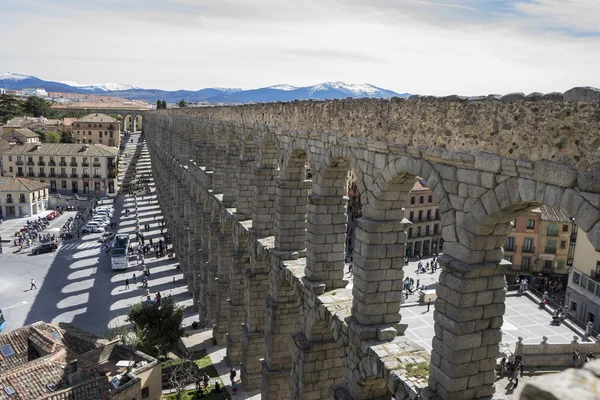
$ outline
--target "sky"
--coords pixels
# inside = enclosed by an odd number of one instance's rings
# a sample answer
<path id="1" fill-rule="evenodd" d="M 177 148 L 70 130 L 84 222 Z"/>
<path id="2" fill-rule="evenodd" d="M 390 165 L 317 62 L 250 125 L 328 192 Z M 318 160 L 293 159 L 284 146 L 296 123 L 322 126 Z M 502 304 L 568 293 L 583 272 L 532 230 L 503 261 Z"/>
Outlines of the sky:
<path id="1" fill-rule="evenodd" d="M 600 86 L 600 0 L 185 0 L 0 0 L 0 71 L 26 74 L 53 81 L 76 81 L 83 84 L 117 82 L 145 88 L 198 90 L 207 87 L 234 87 L 249 89 L 280 84 L 306 86 L 327 81 L 342 81 L 348 83 L 368 83 L 398 92 L 438 95 L 479 95 L 492 93 L 565 91 L 576 86 Z"/>

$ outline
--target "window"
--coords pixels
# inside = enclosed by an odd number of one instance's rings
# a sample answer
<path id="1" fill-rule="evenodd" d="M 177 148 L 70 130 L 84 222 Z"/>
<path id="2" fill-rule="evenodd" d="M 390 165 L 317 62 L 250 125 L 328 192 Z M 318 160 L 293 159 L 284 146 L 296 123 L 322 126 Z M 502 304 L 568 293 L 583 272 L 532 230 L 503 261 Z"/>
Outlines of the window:
<path id="1" fill-rule="evenodd" d="M 525 271 L 529 271 L 531 267 L 532 258 L 530 257 L 522 257 L 521 270 Z"/>
<path id="2" fill-rule="evenodd" d="M 563 260 L 558 260 L 557 263 L 557 269 L 564 269 L 565 263 L 565 261 Z"/>
<path id="3" fill-rule="evenodd" d="M 535 221 L 530 219 L 531 220 L 527 220 L 526 229 L 534 229 L 535 225 Z"/>
<path id="4" fill-rule="evenodd" d="M 435 219 L 438 220 L 440 219 L 439 209 L 436 209 L 435 215 Z"/>
<path id="5" fill-rule="evenodd" d="M 550 236 L 558 236 L 559 232 L 558 225 L 553 223 L 548 225 L 547 235 Z"/>
<path id="6" fill-rule="evenodd" d="M 556 252 L 556 241 L 554 240 L 547 240 L 546 244 L 545 253 L 550 254 L 555 254 Z"/>
<path id="7" fill-rule="evenodd" d="M 523 250 L 525 252 L 532 252 L 533 250 L 533 238 L 526 238 L 524 239 Z"/>
<path id="8" fill-rule="evenodd" d="M 426 236 L 429 236 L 430 234 L 430 227 L 431 226 L 427 225 L 425 231 Z"/>
<path id="9" fill-rule="evenodd" d="M 413 204 L 414 206 L 415 202 L 415 197 L 411 197 L 411 204 Z"/>
<path id="10" fill-rule="evenodd" d="M 571 308 L 570 306 L 571 311 L 576 312 L 577 310 L 577 302 L 573 301 L 571 301 Z"/>
<path id="11" fill-rule="evenodd" d="M 94 176 L 95 176 L 99 177 L 100 175 L 100 169 L 96 168 L 94 170 Z"/>
<path id="12" fill-rule="evenodd" d="M 145 399 L 149 397 L 150 395 L 149 387 L 144 387 L 141 392 L 142 398 L 143 399 Z"/>
<path id="13" fill-rule="evenodd" d="M 14 350 L 10 344 L 5 345 L 0 347 L 0 352 L 4 358 L 9 357 L 15 355 L 15 351 Z"/>
<path id="14" fill-rule="evenodd" d="M 433 231 L 434 235 L 435 235 L 439 233 L 439 224 L 434 224 L 434 233 Z"/>
<path id="15" fill-rule="evenodd" d="M 412 210 L 409 215 L 410 215 L 409 218 L 410 221 L 413 222 L 414 222 L 414 213 Z"/>
<path id="16" fill-rule="evenodd" d="M 565 224 L 563 224 L 562 227 L 562 231 L 564 232 L 568 232 L 569 230 L 569 225 Z"/>
<path id="17" fill-rule="evenodd" d="M 511 255 L 506 255 L 505 254 L 504 259 L 512 263 L 513 261 L 513 256 Z"/>
<path id="18" fill-rule="evenodd" d="M 431 210 L 429 210 L 431 209 L 427 210 L 427 217 L 426 215 L 427 220 L 431 220 Z"/>
<path id="19" fill-rule="evenodd" d="M 504 249 L 508 251 L 514 251 L 515 247 L 515 237 L 507 237 L 505 240 L 505 244 Z"/>
<path id="20" fill-rule="evenodd" d="M 542 268 L 547 269 L 552 269 L 552 261 L 548 260 L 545 260 L 544 263 L 544 267 Z"/>
<path id="21" fill-rule="evenodd" d="M 67 187 L 67 182 L 63 180 L 62 182 L 61 180 L 61 187 L 62 189 L 66 189 Z"/>
<path id="22" fill-rule="evenodd" d="M 595 314 L 594 314 L 590 312 L 588 312 L 587 322 L 588 320 L 588 322 L 592 322 L 592 324 L 594 323 L 595 319 Z"/>
<path id="23" fill-rule="evenodd" d="M 423 204 L 424 202 L 424 196 L 420 196 L 419 200 L 420 204 Z"/>
<path id="24" fill-rule="evenodd" d="M 9 172 L 13 173 L 11 172 L 13 172 L 13 168 L 11 165 L 9 168 Z"/>
<path id="25" fill-rule="evenodd" d="M 102 132 L 101 131 L 97 132 L 99 133 L 99 138 L 102 138 Z"/>
<path id="26" fill-rule="evenodd" d="M 408 238 L 411 238 L 413 234 L 413 229 L 411 226 L 408 230 Z"/>
<path id="27" fill-rule="evenodd" d="M 566 241 L 561 241 L 560 244 L 560 248 L 562 249 L 566 248 Z"/>
<path id="28" fill-rule="evenodd" d="M 420 210 L 418 212 L 418 221 L 422 221 L 423 219 L 423 212 L 424 211 Z"/>
<path id="29" fill-rule="evenodd" d="M 574 272 L 573 275 L 573 281 L 575 284 L 579 284 L 580 280 L 580 276 L 582 275 L 576 272 Z"/>
<path id="30" fill-rule="evenodd" d="M 417 237 L 420 237 L 421 235 L 422 227 L 420 226 L 418 227 L 417 228 Z"/>
<path id="31" fill-rule="evenodd" d="M 8 160 L 11 161 L 12 161 L 12 156 L 9 155 Z"/>
<path id="32" fill-rule="evenodd" d="M 432 195 L 429 195 L 428 198 L 428 203 L 432 203 L 433 201 Z"/>

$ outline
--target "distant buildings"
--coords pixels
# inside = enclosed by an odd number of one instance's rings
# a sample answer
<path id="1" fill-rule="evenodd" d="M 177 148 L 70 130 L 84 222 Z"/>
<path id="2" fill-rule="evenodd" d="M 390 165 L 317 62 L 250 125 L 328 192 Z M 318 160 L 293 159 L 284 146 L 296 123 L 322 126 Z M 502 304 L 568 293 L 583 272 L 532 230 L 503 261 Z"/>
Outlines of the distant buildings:
<path id="1" fill-rule="evenodd" d="M 69 324 L 53 324 L 38 322 L 0 335 L 0 399 L 55 400 L 118 400 L 141 399 L 158 400 L 162 397 L 161 376 L 161 365 L 156 359 L 122 344 L 118 340 L 109 341 L 96 337 Z"/>
<path id="2" fill-rule="evenodd" d="M 406 253 L 406 257 L 425 256 L 429 256 L 436 255 L 441 252 L 443 240 L 441 234 L 440 214 L 434 193 L 426 186 L 426 182 L 419 178 L 414 185 L 405 204 L 405 211 L 404 216 L 410 220 L 413 224 L 408 230 Z"/>
<path id="3" fill-rule="evenodd" d="M 0 178 L 0 219 L 10 216 L 22 216 L 27 214 L 32 216 L 47 209 L 48 205 L 48 184 L 37 181 L 16 177 L 11 177 L 5 176 Z"/>
<path id="4" fill-rule="evenodd" d="M 21 90 L 21 95 L 24 96 L 48 97 L 48 94 L 46 90 L 42 88 L 26 88 Z"/>
<path id="5" fill-rule="evenodd" d="M 98 113 L 94 113 L 71 122 L 71 132 L 77 143 L 98 144 L 102 144 L 113 147 L 120 147 L 120 121 L 105 114 Z"/>
<path id="6" fill-rule="evenodd" d="M 21 146 L 15 146 L 2 154 L 3 176 L 25 177 L 49 184 L 51 193 L 95 195 L 100 196 L 115 193 L 117 189 L 116 173 L 118 149 L 101 144 L 34 143 Z"/>

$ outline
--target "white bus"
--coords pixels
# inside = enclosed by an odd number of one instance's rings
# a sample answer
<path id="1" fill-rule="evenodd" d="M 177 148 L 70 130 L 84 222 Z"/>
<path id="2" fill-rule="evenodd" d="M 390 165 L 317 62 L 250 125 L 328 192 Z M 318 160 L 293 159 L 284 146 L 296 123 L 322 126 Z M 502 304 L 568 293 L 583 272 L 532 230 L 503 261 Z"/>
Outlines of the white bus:
<path id="1" fill-rule="evenodd" d="M 118 270 L 125 269 L 129 267 L 128 256 L 128 251 L 130 239 L 128 234 L 117 234 L 114 239 L 113 243 L 111 247 L 111 266 L 113 270 Z"/>

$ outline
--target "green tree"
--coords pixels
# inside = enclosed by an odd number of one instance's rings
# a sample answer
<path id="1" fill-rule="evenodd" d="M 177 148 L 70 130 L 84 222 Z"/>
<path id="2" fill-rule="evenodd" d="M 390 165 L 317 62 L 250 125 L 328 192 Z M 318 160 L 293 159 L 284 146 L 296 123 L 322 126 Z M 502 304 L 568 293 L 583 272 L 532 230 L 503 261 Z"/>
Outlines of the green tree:
<path id="1" fill-rule="evenodd" d="M 38 134 L 40 138 L 40 142 L 45 143 L 47 139 L 46 134 L 44 131 L 40 130 L 37 130 L 34 132 Z"/>
<path id="2" fill-rule="evenodd" d="M 156 302 L 144 302 L 136 304 L 132 306 L 127 316 L 127 320 L 135 324 L 137 340 L 136 348 L 152 356 L 165 355 L 177 344 L 179 340 L 184 334 L 184 330 L 182 324 L 184 313 L 183 307 L 177 306 L 171 297 L 162 298 L 160 308 Z"/>
<path id="3" fill-rule="evenodd" d="M 162 105 L 162 109 L 167 109 L 167 104 L 166 100 L 162 100 L 161 105 Z"/>
<path id="4" fill-rule="evenodd" d="M 5 94 L 0 94 L 0 123 L 5 123 L 13 117 L 18 115 L 22 115 L 23 111 L 23 102 L 14 96 Z"/>
<path id="5" fill-rule="evenodd" d="M 183 99 L 182 99 L 178 102 L 178 106 L 182 108 L 185 107 L 187 107 L 187 102 Z"/>
<path id="6" fill-rule="evenodd" d="M 42 98 L 34 96 L 28 97 L 23 106 L 25 112 L 35 117 L 48 116 L 50 112 L 50 103 Z"/>
<path id="7" fill-rule="evenodd" d="M 156 109 L 161 109 L 161 104 L 162 106 L 161 100 L 157 100 L 156 105 Z"/>
<path id="8" fill-rule="evenodd" d="M 72 134 L 68 132 L 62 132 L 60 136 L 60 142 L 63 143 L 76 143 L 76 141 Z"/>
<path id="9" fill-rule="evenodd" d="M 61 141 L 61 135 L 57 132 L 48 132 L 45 134 L 46 138 L 46 142 L 49 143 L 60 143 Z"/>

